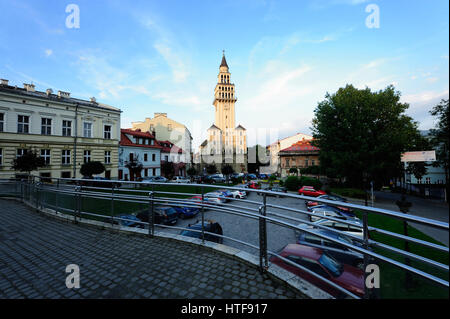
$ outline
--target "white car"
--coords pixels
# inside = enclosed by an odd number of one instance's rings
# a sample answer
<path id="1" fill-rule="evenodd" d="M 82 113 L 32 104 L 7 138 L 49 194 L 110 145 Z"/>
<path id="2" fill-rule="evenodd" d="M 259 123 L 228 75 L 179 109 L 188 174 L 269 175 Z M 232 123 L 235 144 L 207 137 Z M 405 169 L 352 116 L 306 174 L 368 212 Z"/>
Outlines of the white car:
<path id="1" fill-rule="evenodd" d="M 182 176 L 174 176 L 170 182 L 173 183 L 190 183 L 190 179 L 187 178 Z"/>
<path id="2" fill-rule="evenodd" d="M 352 224 L 347 224 L 335 221 L 323 219 L 321 219 L 314 222 L 313 221 L 313 225 L 305 224 L 303 223 L 298 225 L 298 227 L 306 229 L 322 229 L 314 225 L 318 225 L 328 227 L 360 238 L 363 239 L 363 225 L 361 220 L 346 220 L 346 222 L 350 222 Z M 296 236 L 298 236 L 301 231 L 299 230 L 295 230 Z"/>
<path id="3" fill-rule="evenodd" d="M 233 194 L 233 198 L 238 199 L 245 199 L 247 195 L 245 191 L 241 190 L 228 190 Z"/>

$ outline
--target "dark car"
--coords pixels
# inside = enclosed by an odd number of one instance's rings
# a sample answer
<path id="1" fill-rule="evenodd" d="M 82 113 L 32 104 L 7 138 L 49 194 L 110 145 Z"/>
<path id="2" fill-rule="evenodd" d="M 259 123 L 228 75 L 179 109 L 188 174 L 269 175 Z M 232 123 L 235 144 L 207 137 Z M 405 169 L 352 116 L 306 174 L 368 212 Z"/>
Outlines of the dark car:
<path id="1" fill-rule="evenodd" d="M 154 217 L 155 224 L 160 224 L 173 225 L 177 222 L 178 218 L 178 213 L 173 207 L 167 206 L 155 206 L 154 209 Z M 148 210 L 147 210 L 139 212 L 136 217 L 143 222 L 149 222 L 150 215 L 150 211 Z"/>
<path id="2" fill-rule="evenodd" d="M 284 187 L 278 186 L 274 186 L 266 189 L 265 190 L 278 193 L 287 193 L 287 189 Z M 277 194 L 266 194 L 270 196 L 283 197 L 283 195 Z"/>
<path id="3" fill-rule="evenodd" d="M 332 201 L 343 202 L 347 202 L 347 200 L 346 198 L 335 195 L 320 195 L 322 196 L 318 196 L 317 199 L 323 199 Z M 326 205 L 322 203 L 317 201 L 305 201 L 306 206 L 308 207 L 312 207 L 320 205 Z M 352 209 L 345 207 L 337 206 L 338 208 L 342 210 L 351 212 L 353 210 Z"/>
<path id="4" fill-rule="evenodd" d="M 293 244 L 288 244 L 279 254 L 279 255 L 295 263 L 304 267 L 336 284 L 360 297 L 364 296 L 364 272 L 360 269 L 339 261 L 320 249 L 303 245 Z M 345 294 L 314 276 L 288 263 L 276 256 L 272 256 L 270 260 L 275 264 L 295 274 L 337 298 L 345 297 Z"/>
<path id="5" fill-rule="evenodd" d="M 200 211 L 200 209 L 195 207 L 181 207 L 173 206 L 173 208 L 177 211 L 178 215 L 181 219 L 191 218 L 197 215 Z"/>
<path id="6" fill-rule="evenodd" d="M 259 173 L 257 177 L 260 179 L 264 179 L 264 180 L 269 178 L 270 177 L 266 174 L 262 173 L 260 175 Z"/>
<path id="7" fill-rule="evenodd" d="M 337 217 L 335 218 L 346 219 L 357 219 L 354 213 L 349 211 L 341 210 L 340 208 L 332 206 L 324 205 L 317 205 L 319 206 L 309 207 L 308 206 L 307 210 L 315 214 L 317 216 L 310 216 L 310 221 L 315 221 L 321 218 L 320 216 Z"/>
<path id="8" fill-rule="evenodd" d="M 360 253 L 350 249 L 344 246 L 339 244 L 305 232 L 301 232 L 297 240 L 298 244 L 306 245 L 312 247 L 319 248 L 341 262 L 363 269 L 364 262 L 363 260 L 364 256 Z M 363 248 L 362 242 L 352 238 L 348 236 L 342 235 L 338 233 L 326 230 L 320 229 L 318 230 L 314 230 L 318 233 L 349 244 L 350 244 Z"/>
<path id="9" fill-rule="evenodd" d="M 245 179 L 250 181 L 251 180 L 256 180 L 258 179 L 256 175 L 254 174 L 247 174 L 246 176 L 245 174 Z"/>
<path id="10" fill-rule="evenodd" d="M 204 224 L 204 232 L 209 232 L 204 234 L 204 239 L 208 241 L 219 243 L 223 243 L 223 238 L 218 236 L 212 235 L 214 234 L 223 235 L 223 230 L 219 223 L 214 221 L 208 220 Z M 202 223 L 197 221 L 194 225 L 188 224 L 188 230 L 184 230 L 180 233 L 181 235 L 195 238 L 202 239 L 202 232 L 201 234 L 202 227 Z M 207 234 L 209 233 L 214 233 L 212 234 Z"/>
<path id="11" fill-rule="evenodd" d="M 225 178 L 218 174 L 214 174 L 212 175 L 206 176 L 204 179 L 204 183 L 214 184 L 219 183 L 225 183 Z"/>

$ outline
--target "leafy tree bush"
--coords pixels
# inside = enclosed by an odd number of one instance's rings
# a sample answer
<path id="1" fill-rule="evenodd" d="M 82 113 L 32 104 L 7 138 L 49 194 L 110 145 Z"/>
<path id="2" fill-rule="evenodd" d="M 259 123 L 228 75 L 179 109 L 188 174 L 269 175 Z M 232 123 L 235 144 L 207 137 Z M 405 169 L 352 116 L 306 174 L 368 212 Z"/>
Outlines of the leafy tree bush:
<path id="1" fill-rule="evenodd" d="M 298 175 L 298 169 L 296 168 L 290 168 L 289 171 L 290 174 L 294 174 Z"/>
<path id="2" fill-rule="evenodd" d="M 296 176 L 288 176 L 284 184 L 284 185 L 288 190 L 293 191 L 298 191 L 298 190 L 300 187 L 300 181 L 298 177 Z"/>
<path id="3" fill-rule="evenodd" d="M 195 176 L 197 174 L 197 170 L 193 167 L 191 167 L 185 172 L 190 176 Z"/>
<path id="4" fill-rule="evenodd" d="M 174 164 L 173 162 L 163 162 L 161 166 L 161 170 L 165 176 L 169 179 L 171 179 L 175 173 L 175 169 Z"/>
<path id="5" fill-rule="evenodd" d="M 210 164 L 206 166 L 206 172 L 209 174 L 215 174 L 217 172 L 217 168 L 215 164 Z"/>
<path id="6" fill-rule="evenodd" d="M 228 164 L 226 164 L 222 167 L 221 171 L 224 176 L 225 176 L 227 181 L 228 181 L 229 177 L 233 172 L 234 174 L 234 170 L 232 166 Z"/>
<path id="7" fill-rule="evenodd" d="M 85 163 L 81 166 L 80 170 L 80 174 L 81 174 L 86 177 L 92 178 L 93 175 L 95 175 L 103 173 L 105 171 L 105 167 L 104 166 L 101 162 L 95 161 L 92 161 Z"/>
<path id="8" fill-rule="evenodd" d="M 322 186 L 322 182 L 316 178 L 306 177 L 303 176 L 299 178 L 299 188 L 303 186 L 311 186 L 318 190 L 319 188 L 320 190 Z"/>
<path id="9" fill-rule="evenodd" d="M 32 151 L 27 151 L 26 153 L 19 157 L 13 160 L 12 165 L 13 169 L 16 170 L 23 172 L 27 172 L 29 176 L 31 171 L 35 170 L 41 167 L 45 166 L 45 162 L 43 158 L 39 156 L 36 152 Z"/>

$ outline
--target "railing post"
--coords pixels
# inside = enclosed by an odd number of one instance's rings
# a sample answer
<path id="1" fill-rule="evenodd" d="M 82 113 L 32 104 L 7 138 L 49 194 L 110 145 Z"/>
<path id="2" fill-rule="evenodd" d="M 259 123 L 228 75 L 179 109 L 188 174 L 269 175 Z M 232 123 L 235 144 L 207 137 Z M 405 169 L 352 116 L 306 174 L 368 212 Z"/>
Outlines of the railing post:
<path id="1" fill-rule="evenodd" d="M 262 272 L 266 272 L 268 268 L 268 264 L 267 241 L 267 222 L 265 217 L 266 215 L 266 195 L 264 192 L 263 197 L 263 205 L 259 207 L 259 213 L 261 217 L 259 219 L 259 240 L 260 262 L 260 271 Z"/>
<path id="2" fill-rule="evenodd" d="M 24 179 L 21 179 L 21 193 L 22 201 L 24 204 L 25 200 L 25 190 Z"/>
<path id="3" fill-rule="evenodd" d="M 56 191 L 55 198 L 55 212 L 58 213 L 59 207 L 59 179 L 57 179 Z"/>
<path id="4" fill-rule="evenodd" d="M 35 184 L 35 207 L 36 211 L 39 211 L 39 193 L 40 195 L 39 189 L 40 183 L 38 182 L 36 183 Z"/>
<path id="5" fill-rule="evenodd" d="M 81 220 L 81 207 L 80 202 L 81 194 L 81 186 L 79 186 L 77 185 L 75 189 L 76 192 L 75 197 L 75 214 L 74 216 L 76 221 L 76 217 L 78 214 L 78 218 L 80 222 Z"/>
<path id="6" fill-rule="evenodd" d="M 368 228 L 368 220 L 367 211 L 363 211 L 363 246 L 366 251 L 369 247 L 369 242 L 368 244 L 369 239 Z M 364 277 L 364 299 L 369 299 L 370 297 L 370 292 L 367 286 L 366 282 L 367 274 L 366 270 L 369 263 L 370 263 L 369 257 L 365 252 L 363 261 L 364 265 L 363 267 Z"/>
<path id="7" fill-rule="evenodd" d="M 111 185 L 111 224 L 113 227 L 114 223 L 114 183 L 111 183 L 112 187 Z"/>
<path id="8" fill-rule="evenodd" d="M 204 202 L 204 186 L 201 187 L 201 191 L 202 197 L 201 195 L 202 200 L 201 217 L 202 222 L 201 225 L 202 237 L 201 235 L 202 241 L 203 246 L 205 244 L 204 233 L 204 206 L 203 208 Z"/>
<path id="9" fill-rule="evenodd" d="M 149 207 L 150 211 L 149 222 L 149 234 L 148 232 L 149 237 L 153 238 L 154 236 L 154 226 L 155 222 L 154 213 L 154 191 L 150 191 L 152 192 L 149 192 Z"/>

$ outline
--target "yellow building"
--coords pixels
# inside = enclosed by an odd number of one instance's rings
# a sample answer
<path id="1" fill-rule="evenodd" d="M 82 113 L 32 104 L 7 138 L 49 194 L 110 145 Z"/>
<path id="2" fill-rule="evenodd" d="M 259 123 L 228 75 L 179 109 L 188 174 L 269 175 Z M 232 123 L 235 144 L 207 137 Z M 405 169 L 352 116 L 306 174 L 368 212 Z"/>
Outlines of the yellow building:
<path id="1" fill-rule="evenodd" d="M 247 140 L 246 129 L 240 125 L 236 126 L 235 121 L 235 104 L 237 100 L 235 86 L 231 81 L 231 74 L 224 54 L 219 69 L 218 80 L 214 92 L 214 98 L 213 103 L 215 111 L 215 122 L 208 130 L 208 139 L 203 142 L 200 146 L 200 153 L 202 162 L 208 163 L 225 164 L 231 164 L 237 172 L 245 171 L 247 166 Z"/>
<path id="2" fill-rule="evenodd" d="M 24 84 L 23 88 L 9 85 L 8 79 L 0 81 L 0 178 L 7 178 L 23 173 L 13 171 L 12 163 L 15 158 L 30 150 L 35 151 L 44 158 L 47 164 L 38 170 L 30 173 L 46 177 L 81 178 L 79 171 L 83 163 L 87 161 L 100 161 L 105 165 L 106 171 L 101 175 L 114 180 L 118 176 L 118 149 L 120 137 L 120 109 L 99 103 L 93 98 L 88 101 L 70 97 L 70 93 L 61 91 L 56 94 L 50 89 L 45 92 L 36 91 L 34 84 Z"/>
<path id="3" fill-rule="evenodd" d="M 184 151 L 186 155 L 186 163 L 192 163 L 192 137 L 188 128 L 184 125 L 168 117 L 166 113 L 155 113 L 153 118 L 147 118 L 142 122 L 132 122 L 132 129 L 137 130 L 139 129 L 143 132 L 149 132 L 154 135 L 157 140 L 162 141 L 169 141 Z"/>

